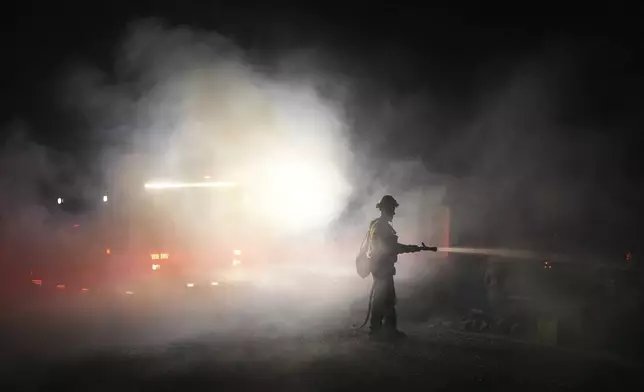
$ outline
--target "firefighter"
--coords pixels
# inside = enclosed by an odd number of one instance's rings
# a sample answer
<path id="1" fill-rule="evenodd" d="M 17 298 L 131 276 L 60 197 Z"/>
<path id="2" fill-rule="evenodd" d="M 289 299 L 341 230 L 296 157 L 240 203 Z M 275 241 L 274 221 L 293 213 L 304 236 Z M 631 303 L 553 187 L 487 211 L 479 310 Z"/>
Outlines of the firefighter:
<path id="1" fill-rule="evenodd" d="M 371 260 L 371 273 L 374 279 L 373 286 L 372 309 L 370 321 L 370 337 L 374 339 L 392 339 L 406 338 L 405 334 L 397 329 L 396 298 L 394 279 L 396 272 L 395 266 L 398 254 L 404 253 L 419 252 L 422 248 L 415 245 L 405 245 L 398 243 L 398 236 L 391 223 L 395 214 L 395 210 L 399 205 L 391 195 L 385 195 L 376 206 L 381 211 L 381 216 L 370 223 L 369 234 L 369 241 L 367 255 Z"/>

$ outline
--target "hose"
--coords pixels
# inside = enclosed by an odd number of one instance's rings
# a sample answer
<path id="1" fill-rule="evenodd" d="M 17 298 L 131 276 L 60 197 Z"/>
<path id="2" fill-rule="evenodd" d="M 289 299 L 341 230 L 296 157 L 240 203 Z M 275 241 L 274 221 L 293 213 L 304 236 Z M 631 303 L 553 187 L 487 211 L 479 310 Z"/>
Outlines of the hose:
<path id="1" fill-rule="evenodd" d="M 367 324 L 370 317 L 371 316 L 372 306 L 375 288 L 375 279 L 371 287 L 369 297 L 368 307 L 367 311 L 366 316 L 363 323 L 358 327 L 355 329 L 361 329 Z"/>

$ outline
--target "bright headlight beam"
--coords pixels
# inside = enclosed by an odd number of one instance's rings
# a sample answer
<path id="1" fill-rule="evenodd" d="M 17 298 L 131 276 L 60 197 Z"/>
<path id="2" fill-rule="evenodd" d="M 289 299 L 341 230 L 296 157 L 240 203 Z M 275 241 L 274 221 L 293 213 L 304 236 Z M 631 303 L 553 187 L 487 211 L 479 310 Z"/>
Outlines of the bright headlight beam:
<path id="1" fill-rule="evenodd" d="M 237 185 L 236 183 L 232 182 L 148 182 L 143 186 L 147 189 L 166 189 L 189 188 L 212 188 L 233 187 Z"/>

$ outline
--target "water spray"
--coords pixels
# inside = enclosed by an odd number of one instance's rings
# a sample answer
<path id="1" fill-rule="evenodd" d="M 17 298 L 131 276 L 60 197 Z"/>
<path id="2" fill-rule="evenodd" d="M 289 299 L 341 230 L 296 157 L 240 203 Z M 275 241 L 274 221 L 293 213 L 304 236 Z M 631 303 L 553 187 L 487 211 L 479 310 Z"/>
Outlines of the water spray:
<path id="1" fill-rule="evenodd" d="M 503 248 L 478 248 L 456 247 L 439 247 L 438 252 L 456 253 L 474 255 L 490 256 L 509 259 L 506 261 L 515 261 L 518 259 L 528 261 L 545 261 L 561 263 L 573 263 L 579 260 L 589 260 L 590 256 L 584 255 L 560 254 L 534 251 Z"/>
<path id="2" fill-rule="evenodd" d="M 508 249 L 504 248 L 476 248 L 454 247 L 439 247 L 437 252 L 459 253 L 464 254 L 479 255 L 503 257 L 510 258 L 527 259 L 532 260 L 545 258 L 543 255 L 533 251 Z"/>

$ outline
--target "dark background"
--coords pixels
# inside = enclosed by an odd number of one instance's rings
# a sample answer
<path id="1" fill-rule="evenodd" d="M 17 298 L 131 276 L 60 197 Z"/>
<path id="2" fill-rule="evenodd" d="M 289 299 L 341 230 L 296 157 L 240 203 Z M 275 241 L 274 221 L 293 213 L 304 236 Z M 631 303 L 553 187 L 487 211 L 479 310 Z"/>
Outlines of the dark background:
<path id="1" fill-rule="evenodd" d="M 72 61 L 85 61 L 98 64 L 109 70 L 113 62 L 114 48 L 129 22 L 141 17 L 160 16 L 172 24 L 186 24 L 196 28 L 214 29 L 232 38 L 243 47 L 263 51 L 302 46 L 332 48 L 339 53 L 338 61 L 352 64 L 347 71 L 385 78 L 391 93 L 405 95 L 429 90 L 439 98 L 446 110 L 465 112 L 473 97 L 482 87 L 477 79 L 484 68 L 495 68 L 486 74 L 484 83 L 495 84 L 494 73 L 500 79 L 516 59 L 545 48 L 567 51 L 578 63 L 572 82 L 576 88 L 565 100 L 565 111 L 559 120 L 574 127 L 592 126 L 615 132 L 616 142 L 632 148 L 634 132 L 641 123 L 642 53 L 640 18 L 642 14 L 639 9 L 595 9 L 571 10 L 556 8 L 525 9 L 521 6 L 497 8 L 485 6 L 457 9 L 413 7 L 366 7 L 326 8 L 312 6 L 307 10 L 260 5 L 224 5 L 183 2 L 149 2 L 69 5 L 22 1 L 19 7 L 5 9 L 3 41 L 3 120 L 19 114 L 39 123 L 43 135 L 51 120 L 52 83 L 66 64 Z M 631 157 L 627 148 L 623 157 Z"/>
<path id="2" fill-rule="evenodd" d="M 494 205 L 494 189 L 502 189 L 496 205 L 488 209 L 497 215 L 511 196 L 514 209 L 525 211 L 516 215 L 539 226 L 538 217 L 529 216 L 536 203 L 530 196 L 535 187 L 559 199 L 574 198 L 580 210 L 568 226 L 562 225 L 555 231 L 574 233 L 576 243 L 611 242 L 611 252 L 637 246 L 642 180 L 640 169 L 642 111 L 641 8 L 590 7 L 572 8 L 542 4 L 505 6 L 445 7 L 379 7 L 371 5 L 309 6 L 300 9 L 247 3 L 231 5 L 194 2 L 148 2 L 70 3 L 20 2 L 4 9 L 1 119 L 4 124 L 19 119 L 28 123 L 34 141 L 78 155 L 81 162 L 91 160 L 91 151 L 99 150 L 107 141 L 100 137 L 86 137 L 87 119 L 60 109 L 60 76 L 71 64 L 93 64 L 113 76 L 114 52 L 130 21 L 156 15 L 171 25 L 187 25 L 196 29 L 213 29 L 229 37 L 250 53 L 251 60 L 261 61 L 281 51 L 312 47 L 322 53 L 317 63 L 322 69 L 347 76 L 357 86 L 351 108 L 356 140 L 371 145 L 374 153 L 385 159 L 420 157 L 430 170 L 459 177 L 475 177 L 489 182 L 491 190 L 480 195 Z M 531 104 L 528 117 L 517 114 L 520 131 L 508 126 L 499 131 L 489 124 L 478 127 L 467 125 L 480 114 L 488 93 L 491 99 L 515 71 L 532 80 L 520 98 L 529 101 L 529 89 L 538 87 L 544 74 L 557 91 Z M 384 134 L 374 138 L 369 130 L 383 101 L 393 105 L 396 114 Z M 543 239 L 552 237 L 553 230 L 546 228 Z M 539 123 L 540 105 L 547 122 Z M 521 173 L 506 169 L 511 166 L 525 168 Z"/>

